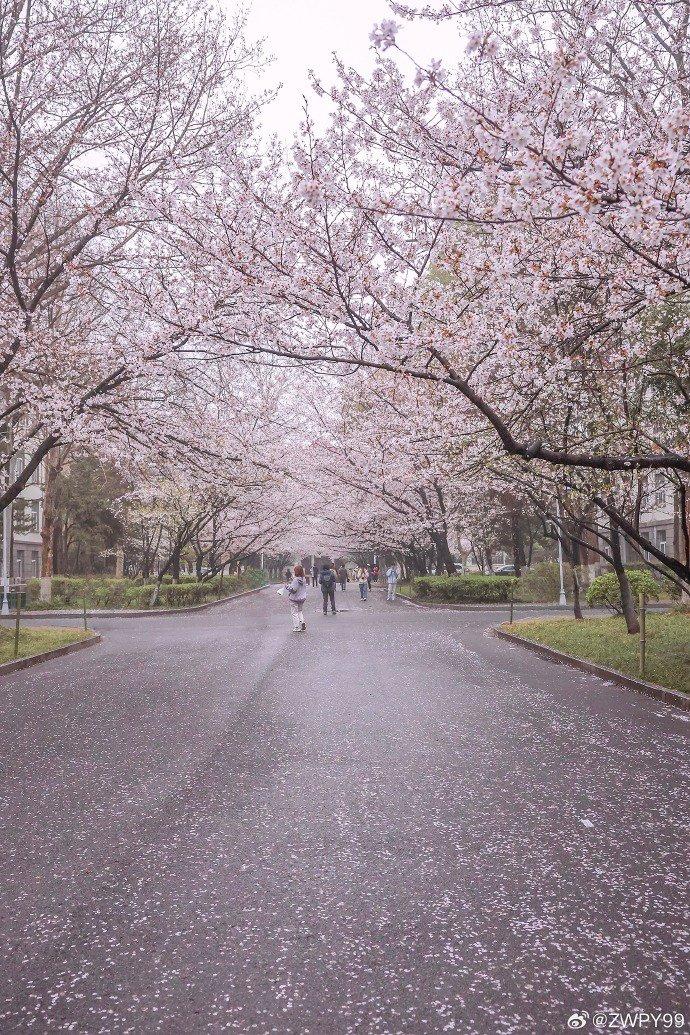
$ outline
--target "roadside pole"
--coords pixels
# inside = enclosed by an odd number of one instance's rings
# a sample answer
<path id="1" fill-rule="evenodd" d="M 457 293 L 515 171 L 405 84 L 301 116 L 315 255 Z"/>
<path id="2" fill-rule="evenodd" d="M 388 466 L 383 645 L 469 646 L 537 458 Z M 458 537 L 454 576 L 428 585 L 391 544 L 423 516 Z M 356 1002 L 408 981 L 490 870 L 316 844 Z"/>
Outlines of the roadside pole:
<path id="1" fill-rule="evenodd" d="M 4 616 L 9 615 L 9 583 L 11 523 L 12 504 L 8 504 L 3 511 L 3 596 L 1 609 L 0 613 Z"/>
<path id="2" fill-rule="evenodd" d="M 567 605 L 564 582 L 563 554 L 562 539 L 562 535 L 560 521 L 560 504 L 558 500 L 556 502 L 556 508 L 558 523 L 558 556 L 560 583 L 559 606 L 564 607 Z"/>
<path id="3" fill-rule="evenodd" d="M 21 596 L 18 590 L 17 592 L 15 624 L 14 649 L 14 658 L 18 658 L 19 649 L 20 627 L 21 605 Z"/>
<path id="4" fill-rule="evenodd" d="M 640 628 L 639 633 L 639 672 L 642 677 L 645 677 L 646 659 L 646 622 L 645 595 L 642 590 L 639 594 L 639 624 Z"/>

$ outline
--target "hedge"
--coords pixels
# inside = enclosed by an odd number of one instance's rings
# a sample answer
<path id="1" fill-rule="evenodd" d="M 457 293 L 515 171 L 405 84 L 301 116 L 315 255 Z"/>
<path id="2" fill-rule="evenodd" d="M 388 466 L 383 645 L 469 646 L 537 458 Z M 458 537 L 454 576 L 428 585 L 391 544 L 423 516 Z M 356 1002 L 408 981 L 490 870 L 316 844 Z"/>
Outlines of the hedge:
<path id="1" fill-rule="evenodd" d="M 32 578 L 27 584 L 27 605 L 42 610 L 81 607 L 85 596 L 89 608 L 105 609 L 110 608 L 147 609 L 155 587 L 154 582 L 144 583 L 142 579 L 88 578 L 54 576 L 52 580 L 52 602 L 48 604 L 40 602 L 40 581 Z M 254 569 L 249 569 L 240 575 L 216 576 L 202 583 L 187 577 L 175 585 L 167 575 L 163 578 L 157 607 L 176 607 L 191 606 L 229 595 L 239 590 L 257 587 L 265 582 L 264 573 Z"/>
<path id="2" fill-rule="evenodd" d="M 509 601 L 511 588 L 519 582 L 515 577 L 497 576 L 488 576 L 477 574 L 467 574 L 456 576 L 423 576 L 415 577 L 412 582 L 412 593 L 416 598 L 451 603 L 505 603 Z"/>

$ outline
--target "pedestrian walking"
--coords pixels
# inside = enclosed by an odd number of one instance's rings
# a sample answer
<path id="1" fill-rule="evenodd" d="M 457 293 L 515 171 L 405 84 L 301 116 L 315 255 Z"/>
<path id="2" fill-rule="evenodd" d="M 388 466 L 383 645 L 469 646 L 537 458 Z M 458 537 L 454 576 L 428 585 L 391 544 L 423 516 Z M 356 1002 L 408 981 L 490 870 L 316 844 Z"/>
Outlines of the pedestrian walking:
<path id="1" fill-rule="evenodd" d="M 363 567 L 358 570 L 357 579 L 361 599 L 366 601 L 368 596 L 368 571 Z"/>
<path id="2" fill-rule="evenodd" d="M 303 567 L 297 564 L 294 569 L 294 576 L 286 585 L 286 591 L 291 610 L 293 625 L 293 631 L 297 632 L 306 630 L 306 624 L 303 611 L 303 606 L 307 596 L 307 581 Z"/>
<path id="3" fill-rule="evenodd" d="M 348 580 L 348 577 L 346 569 L 344 565 L 340 565 L 342 566 L 338 569 L 338 578 L 340 585 L 341 591 L 346 591 L 346 584 Z"/>
<path id="4" fill-rule="evenodd" d="M 395 601 L 398 576 L 398 570 L 393 562 L 386 571 L 387 589 L 387 600 L 391 602 Z"/>
<path id="5" fill-rule="evenodd" d="M 314 563 L 311 567 L 311 582 L 314 589 L 318 584 L 318 568 Z"/>
<path id="6" fill-rule="evenodd" d="M 319 579 L 323 600 L 323 614 L 326 615 L 328 610 L 328 604 L 330 601 L 331 613 L 336 614 L 335 597 L 336 575 L 331 569 L 330 564 L 324 564 Z"/>

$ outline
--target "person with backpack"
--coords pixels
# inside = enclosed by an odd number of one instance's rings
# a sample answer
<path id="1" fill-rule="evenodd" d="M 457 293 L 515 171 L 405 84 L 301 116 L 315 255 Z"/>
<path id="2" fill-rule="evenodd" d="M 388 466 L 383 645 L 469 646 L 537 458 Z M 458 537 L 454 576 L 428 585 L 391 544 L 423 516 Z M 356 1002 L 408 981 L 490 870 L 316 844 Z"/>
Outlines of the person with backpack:
<path id="1" fill-rule="evenodd" d="M 329 600 L 331 607 L 331 613 L 336 614 L 335 597 L 336 574 L 331 569 L 330 564 L 326 563 L 323 567 L 319 579 L 323 600 L 323 611 L 324 617 L 327 613 Z"/>
<path id="2" fill-rule="evenodd" d="M 306 631 L 306 624 L 303 611 L 303 606 L 307 596 L 307 581 L 302 565 L 296 565 L 294 569 L 294 577 L 286 585 L 285 589 L 290 605 L 293 623 L 293 631 L 297 632 Z"/>
<path id="3" fill-rule="evenodd" d="M 394 602 L 396 597 L 396 590 L 398 578 L 398 572 L 394 562 L 393 562 L 386 571 L 387 589 L 387 601 Z"/>

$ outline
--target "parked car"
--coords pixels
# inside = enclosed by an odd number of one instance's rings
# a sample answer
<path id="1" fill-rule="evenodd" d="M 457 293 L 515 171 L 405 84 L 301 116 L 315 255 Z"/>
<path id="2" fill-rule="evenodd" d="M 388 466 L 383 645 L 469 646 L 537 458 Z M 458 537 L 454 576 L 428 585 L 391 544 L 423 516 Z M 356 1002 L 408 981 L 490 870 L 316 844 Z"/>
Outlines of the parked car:
<path id="1" fill-rule="evenodd" d="M 516 574 L 516 569 L 514 564 L 506 564 L 496 569 L 492 572 L 496 575 L 515 576 Z"/>

